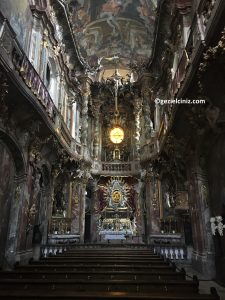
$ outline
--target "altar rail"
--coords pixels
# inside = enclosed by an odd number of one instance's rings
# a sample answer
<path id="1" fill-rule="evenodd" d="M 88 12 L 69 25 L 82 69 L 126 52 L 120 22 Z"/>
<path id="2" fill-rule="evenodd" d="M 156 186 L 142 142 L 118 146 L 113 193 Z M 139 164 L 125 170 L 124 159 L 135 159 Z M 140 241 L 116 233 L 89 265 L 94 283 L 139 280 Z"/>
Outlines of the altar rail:
<path id="1" fill-rule="evenodd" d="M 62 253 L 68 250 L 68 245 L 45 245 L 41 246 L 41 255 L 42 257 L 46 257 L 58 254 L 58 253 Z"/>
<path id="2" fill-rule="evenodd" d="M 163 245 L 154 245 L 153 247 L 154 253 L 158 254 L 167 258 L 171 260 L 183 260 L 187 258 L 187 251 L 185 245 L 181 246 L 182 245 L 167 245 L 169 246 Z"/>
<path id="3" fill-rule="evenodd" d="M 83 249 L 94 249 L 111 248 L 130 249 L 149 250 L 149 252 L 153 251 L 153 247 L 151 246 L 152 245 L 127 243 L 121 244 L 81 244 L 77 243 L 77 244 L 70 245 L 72 244 L 58 244 L 52 245 L 48 244 L 44 245 L 41 246 L 41 256 L 44 257 L 53 256 L 59 253 L 62 253 L 70 250 Z"/>
<path id="4" fill-rule="evenodd" d="M 171 260 L 183 260 L 187 258 L 187 248 L 185 245 L 184 238 L 181 234 L 177 233 L 173 234 L 164 234 L 160 234 L 151 235 L 150 238 L 150 243 L 154 249 L 154 253 L 160 254 L 166 258 L 168 258 Z"/>

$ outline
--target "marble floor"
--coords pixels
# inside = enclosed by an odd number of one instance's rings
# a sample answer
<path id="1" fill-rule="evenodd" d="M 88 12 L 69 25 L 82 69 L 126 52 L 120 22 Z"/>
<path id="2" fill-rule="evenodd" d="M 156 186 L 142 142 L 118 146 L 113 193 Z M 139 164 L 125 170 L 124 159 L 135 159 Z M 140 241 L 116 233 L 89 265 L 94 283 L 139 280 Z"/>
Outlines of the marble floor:
<path id="1" fill-rule="evenodd" d="M 210 294 L 210 289 L 211 287 L 215 287 L 219 296 L 220 296 L 220 300 L 225 300 L 225 287 L 223 287 L 218 284 L 214 281 L 206 280 L 204 277 L 204 275 L 198 272 L 191 267 L 191 265 L 184 262 L 180 263 L 176 263 L 176 264 L 179 269 L 184 268 L 186 272 L 186 274 L 191 276 L 186 278 L 191 280 L 191 278 L 189 277 L 193 277 L 195 275 L 198 277 L 199 281 L 199 293 L 204 294 Z"/>

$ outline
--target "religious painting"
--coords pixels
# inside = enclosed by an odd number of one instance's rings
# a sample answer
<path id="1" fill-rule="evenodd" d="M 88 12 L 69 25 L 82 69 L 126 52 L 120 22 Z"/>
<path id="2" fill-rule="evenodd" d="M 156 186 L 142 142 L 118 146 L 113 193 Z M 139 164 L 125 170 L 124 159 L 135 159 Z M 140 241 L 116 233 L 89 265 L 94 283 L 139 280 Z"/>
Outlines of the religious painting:
<path id="1" fill-rule="evenodd" d="M 118 54 L 125 64 L 131 59 L 151 58 L 152 48 L 154 36 L 155 25 L 157 5 L 157 0 L 101 0 L 96 1 L 84 0 L 70 1 L 70 18 L 81 55 L 88 61 L 90 65 L 94 65 L 99 57 L 111 57 Z"/>

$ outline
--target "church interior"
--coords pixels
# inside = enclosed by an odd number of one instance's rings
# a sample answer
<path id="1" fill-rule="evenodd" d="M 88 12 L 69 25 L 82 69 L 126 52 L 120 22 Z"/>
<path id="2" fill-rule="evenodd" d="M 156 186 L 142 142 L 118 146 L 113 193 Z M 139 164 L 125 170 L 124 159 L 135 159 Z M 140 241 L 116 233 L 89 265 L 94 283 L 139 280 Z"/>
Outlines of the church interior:
<path id="1" fill-rule="evenodd" d="M 225 0 L 0 0 L 0 299 L 124 299 L 225 300 L 225 281 L 225 166 L 225 38 Z M 208 286 L 214 283 L 211 289 L 200 291 L 203 283 Z"/>

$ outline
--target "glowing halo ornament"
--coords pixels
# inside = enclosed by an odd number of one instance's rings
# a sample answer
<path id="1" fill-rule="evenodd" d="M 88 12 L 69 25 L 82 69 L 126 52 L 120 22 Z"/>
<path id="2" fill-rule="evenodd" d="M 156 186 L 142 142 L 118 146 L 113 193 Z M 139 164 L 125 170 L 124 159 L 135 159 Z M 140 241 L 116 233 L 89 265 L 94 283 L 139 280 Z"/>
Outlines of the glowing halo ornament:
<path id="1" fill-rule="evenodd" d="M 117 127 L 112 128 L 110 132 L 110 139 L 112 143 L 116 144 L 120 144 L 124 139 L 124 131 L 121 127 L 115 126 Z"/>

